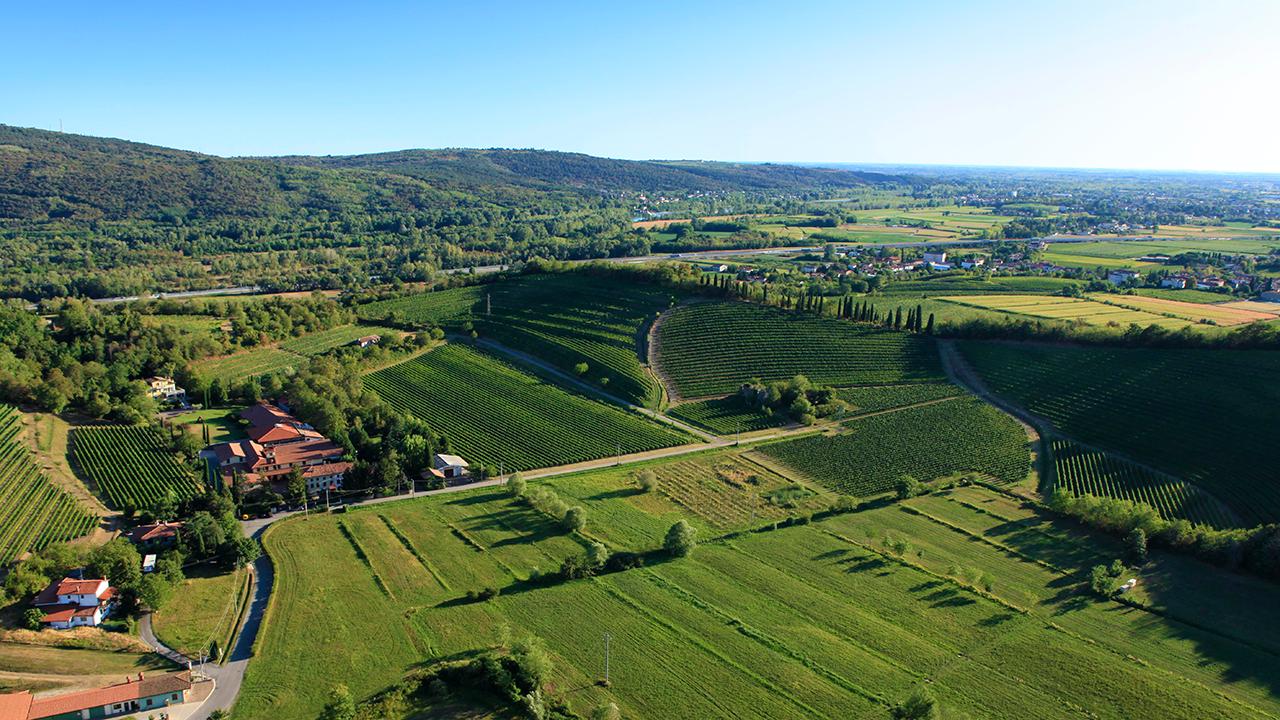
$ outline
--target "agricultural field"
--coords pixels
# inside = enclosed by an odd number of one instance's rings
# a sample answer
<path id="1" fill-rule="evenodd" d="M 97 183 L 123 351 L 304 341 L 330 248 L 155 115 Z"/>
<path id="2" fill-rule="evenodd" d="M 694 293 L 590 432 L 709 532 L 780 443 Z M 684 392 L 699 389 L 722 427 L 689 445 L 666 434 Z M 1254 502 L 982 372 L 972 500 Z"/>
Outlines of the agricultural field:
<path id="1" fill-rule="evenodd" d="M 12 406 L 0 405 L 0 567 L 6 566 L 27 552 L 42 549 L 50 544 L 67 541 L 90 533 L 98 525 L 98 517 L 90 513 L 71 495 L 52 483 L 43 473 L 35 461 L 31 451 L 20 438 L 21 414 Z"/>
<path id="2" fill-rule="evenodd" d="M 191 369 L 200 376 L 215 379 L 225 384 L 285 369 L 296 367 L 306 360 L 304 356 L 274 347 L 264 347 L 244 351 L 221 357 L 200 360 L 192 364 Z"/>
<path id="3" fill-rule="evenodd" d="M 1227 505 L 1247 526 L 1280 520 L 1280 488 L 1269 451 L 1279 443 L 1276 407 L 1280 407 L 1280 353 L 1261 351 L 1154 349 L 1052 346 L 1039 344 L 963 342 L 958 345 L 964 357 L 992 390 L 1049 422 L 1067 437 L 1127 456 L 1196 485 Z"/>
<path id="4" fill-rule="evenodd" d="M 925 384 L 914 384 L 838 389 L 836 393 L 837 398 L 850 404 L 849 415 L 861 415 L 953 397 L 964 394 L 962 389 L 950 383 L 929 383 Z"/>
<path id="5" fill-rule="evenodd" d="M 233 717 L 309 720 L 318 714 L 330 688 L 310 674 L 313 667 L 347 667 L 340 679 L 361 699 L 390 686 L 412 667 L 493 647 L 507 637 L 538 636 L 555 666 L 551 683 L 582 717 L 604 702 L 615 702 L 626 717 L 844 718 L 888 716 L 887 706 L 927 683 L 948 718 L 1260 718 L 1280 711 L 1272 686 L 1280 670 L 1280 633 L 1268 630 L 1243 643 L 1230 634 L 1267 620 L 1273 589 L 1247 578 L 1158 556 L 1143 572 L 1143 600 L 1162 609 L 1163 615 L 1076 593 L 1091 563 L 1108 561 L 1120 549 L 1111 539 L 1062 528 L 992 492 L 974 487 L 786 528 L 719 539 L 712 534 L 689 556 L 589 579 L 545 584 L 528 580 L 582 549 L 582 541 L 493 487 L 277 523 L 263 540 L 276 568 L 277 587 Z M 672 519 L 690 511 L 660 494 L 638 494 L 620 469 L 549 480 L 559 494 L 586 499 L 587 537 L 602 537 L 615 551 L 652 549 Z M 1229 582 L 1235 598 L 1194 626 L 1176 619 L 1215 594 L 1216 581 Z M 1213 578 L 1167 598 L 1162 589 L 1207 573 Z M 486 587 L 502 590 L 488 602 L 464 602 L 465 591 Z M 610 685 L 602 686 L 604 633 L 610 634 Z M 717 495 L 684 495 L 692 505 L 718 502 Z M 706 529 L 705 510 L 689 518 Z"/>
<path id="6" fill-rule="evenodd" d="M 161 611 L 152 614 L 153 631 L 164 644 L 189 657 L 197 657 L 207 652 L 214 643 L 221 652 L 229 651 L 231 634 L 239 618 L 239 612 L 248 592 L 247 571 L 243 569 L 226 572 L 207 566 L 187 570 L 187 576 Z"/>
<path id="7" fill-rule="evenodd" d="M 1180 480 L 1159 474 L 1140 466 L 1101 452 L 1093 451 L 1069 440 L 1055 439 L 1050 443 L 1054 467 L 1051 483 L 1042 483 L 1042 493 L 1046 495 L 1054 489 L 1062 487 L 1077 495 L 1089 494 L 1100 497 L 1112 497 L 1143 503 L 1153 508 L 1165 519 L 1182 519 L 1217 528 L 1237 526 L 1229 510 L 1207 494 Z"/>
<path id="8" fill-rule="evenodd" d="M 344 325 L 292 338 L 281 342 L 279 346 L 281 350 L 308 357 L 321 354 L 338 347 L 351 344 L 359 338 L 368 335 L 380 335 L 384 337 L 399 336 L 400 332 L 386 327 L 363 325 Z"/>
<path id="9" fill-rule="evenodd" d="M 1196 324 L 1186 317 L 1169 317 L 1157 312 L 1130 308 L 1086 299 L 1040 295 L 1011 295 L 971 295 L 944 297 L 938 299 L 954 304 L 994 310 L 1011 315 L 1064 321 L 1081 322 L 1091 325 L 1127 326 L 1133 324 L 1178 329 Z M 1150 298 L 1140 298 L 1139 302 L 1151 303 L 1166 302 Z M 1109 298 L 1117 296 L 1106 295 L 1101 297 Z"/>
<path id="10" fill-rule="evenodd" d="M 180 499 L 193 497 L 203 490 L 193 470 L 181 462 L 169 448 L 165 439 L 156 428 L 145 426 L 86 426 L 72 429 L 70 441 L 70 456 L 84 477 L 113 508 L 147 508 L 168 494 Z"/>
<path id="11" fill-rule="evenodd" d="M 1168 267 L 1164 264 L 1138 260 L 1143 257 L 1162 255 L 1171 256 L 1186 252 L 1215 252 L 1266 255 L 1273 249 L 1280 246 L 1280 240 L 1249 236 L 1233 238 L 1207 238 L 1185 237 L 1163 240 L 1075 242 L 1052 244 L 1042 255 L 1043 260 L 1067 267 L 1093 267 L 1146 269 Z"/>
<path id="12" fill-rule="evenodd" d="M 1229 309 L 1244 310 L 1268 314 L 1275 316 L 1280 316 L 1280 303 L 1257 301 L 1244 300 L 1222 303 L 1220 307 Z"/>
<path id="13" fill-rule="evenodd" d="M 724 397 L 684 402 L 670 408 L 667 412 L 669 416 L 699 426 L 719 435 L 729 435 L 741 432 L 752 432 L 786 425 L 787 419 L 780 415 L 766 415 L 761 412 L 744 405 L 736 394 Z"/>
<path id="14" fill-rule="evenodd" d="M 936 381 L 942 379 L 941 364 L 932 338 L 831 319 L 814 317 L 771 307 L 735 302 L 689 304 L 672 310 L 660 323 L 657 352 L 659 364 L 680 397 L 691 398 L 728 394 L 755 377 L 767 381 L 787 379 L 801 373 L 818 384 L 843 386 Z"/>
<path id="15" fill-rule="evenodd" d="M 658 491 L 677 506 L 705 521 L 710 528 L 721 531 L 755 526 L 759 522 L 777 521 L 796 514 L 810 513 L 827 508 L 831 501 L 829 494 L 820 494 L 738 454 L 722 454 L 710 458 L 700 457 L 661 464 L 651 469 L 658 478 Z"/>
<path id="16" fill-rule="evenodd" d="M 908 474 L 923 482 L 973 472 L 1001 483 L 1017 483 L 1026 479 L 1031 469 L 1027 435 L 1017 422 L 976 398 L 964 397 L 933 404 L 909 408 L 844 423 L 844 432 L 834 435 L 823 434 L 765 444 L 758 451 L 802 475 L 838 492 L 866 497 L 891 490 L 899 477 Z"/>
<path id="17" fill-rule="evenodd" d="M 567 373 L 576 373 L 580 362 L 589 366 L 582 379 L 641 406 L 656 407 L 660 400 L 661 387 L 641 361 L 644 333 L 657 314 L 675 303 L 670 292 L 653 286 L 596 278 L 581 272 L 527 276 L 507 281 L 427 293 L 364 305 L 357 309 L 362 318 L 444 326 L 457 331 L 473 326 L 480 337 L 535 356 Z"/>
<path id="18" fill-rule="evenodd" d="M 944 275 L 938 277 L 892 282 L 879 291 L 886 296 L 915 295 L 926 297 L 941 295 L 983 295 L 1004 293 L 1019 294 L 1048 294 L 1057 293 L 1068 287 L 1083 287 L 1085 283 L 1077 279 L 1034 276 L 995 276 L 984 279 L 973 275 Z"/>
<path id="19" fill-rule="evenodd" d="M 1132 289 L 1132 293 L 1140 296 L 1189 303 L 1201 303 L 1218 304 L 1226 306 L 1233 296 L 1220 293 L 1195 289 L 1182 289 L 1141 287 Z M 1260 303 L 1250 303 L 1255 305 Z M 1126 290 L 1126 294 L 1130 291 Z"/>
<path id="20" fill-rule="evenodd" d="M 1251 310 L 1199 302 L 1189 302 L 1139 295 L 1089 294 L 1089 299 L 1113 306 L 1155 314 L 1167 317 L 1171 316 L 1194 322 L 1200 322 L 1223 326 L 1231 326 L 1260 321 L 1275 320 L 1275 315 Z"/>
<path id="21" fill-rule="evenodd" d="M 449 438 L 451 450 L 474 464 L 491 465 L 509 471 L 580 462 L 613 455 L 646 451 L 695 441 L 690 437 L 610 406 L 567 391 L 526 374 L 492 356 L 466 347 L 452 344 L 367 376 L 364 383 L 396 408 L 422 418 Z"/>
<path id="22" fill-rule="evenodd" d="M 936 240 L 953 240 L 970 237 L 982 237 L 986 230 L 1008 223 L 1013 217 L 996 215 L 988 208 L 949 206 L 933 207 L 895 208 L 851 211 L 857 218 L 857 222 L 841 224 L 837 227 L 817 227 L 810 225 L 814 216 L 766 216 L 758 218 L 752 225 L 753 229 L 792 239 L 801 240 L 816 234 L 827 240 L 840 242 L 888 243 Z"/>
<path id="23" fill-rule="evenodd" d="M 167 314 L 165 315 L 145 315 L 141 316 L 143 324 L 149 327 L 172 327 L 184 333 L 198 334 L 200 333 L 213 334 L 219 331 L 227 321 L 223 318 L 204 315 L 179 315 Z"/>

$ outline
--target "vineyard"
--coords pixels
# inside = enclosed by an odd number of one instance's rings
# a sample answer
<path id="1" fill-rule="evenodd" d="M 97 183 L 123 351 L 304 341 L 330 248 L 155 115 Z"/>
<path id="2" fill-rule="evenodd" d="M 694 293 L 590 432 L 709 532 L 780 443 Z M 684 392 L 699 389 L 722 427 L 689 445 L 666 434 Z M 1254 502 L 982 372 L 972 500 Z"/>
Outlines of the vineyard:
<path id="1" fill-rule="evenodd" d="M 691 304 L 674 309 L 660 325 L 659 363 L 682 397 L 700 397 L 729 394 L 751 379 L 780 380 L 803 374 L 815 383 L 839 386 L 941 381 L 942 370 L 932 338 L 870 326 L 809 316 L 765 306 L 733 302 Z"/>
<path id="2" fill-rule="evenodd" d="M 304 361 L 303 356 L 273 347 L 267 347 L 244 351 L 221 357 L 201 360 L 192 364 L 192 371 L 201 376 L 229 383 L 297 366 Z"/>
<path id="3" fill-rule="evenodd" d="M 449 438 L 451 450 L 475 465 L 492 465 L 509 471 L 580 462 L 623 453 L 639 452 L 691 442 L 691 438 L 607 405 L 571 393 L 530 376 L 486 354 L 458 345 L 446 345 L 419 357 L 366 376 L 365 383 L 398 410 L 407 411 L 429 422 Z"/>
<path id="4" fill-rule="evenodd" d="M 1055 439 L 1052 443 L 1054 467 L 1054 482 L 1044 490 L 1062 487 L 1077 495 L 1089 494 L 1100 497 L 1113 497 L 1146 504 L 1155 509 L 1166 519 L 1182 518 L 1195 523 L 1221 528 L 1233 526 L 1230 515 L 1220 503 L 1185 482 L 1170 479 L 1138 465 L 1089 449 L 1067 440 Z"/>
<path id="5" fill-rule="evenodd" d="M 130 505 L 136 508 L 147 508 L 170 493 L 180 499 L 196 496 L 202 490 L 193 471 L 179 460 L 168 448 L 162 435 L 154 428 L 143 426 L 96 426 L 75 428 L 70 435 L 70 453 L 74 462 L 89 481 L 96 485 L 98 493 L 115 508 L 122 509 Z"/>
<path id="6" fill-rule="evenodd" d="M 850 415 L 860 415 L 962 395 L 962 389 L 947 382 L 838 389 L 835 394 L 837 398 L 850 404 Z"/>
<path id="7" fill-rule="evenodd" d="M 1275 473 L 1272 451 L 1280 441 L 1277 409 L 1280 405 L 1280 352 L 1255 351 L 1142 349 L 966 342 L 958 345 L 965 358 L 992 390 L 1054 424 L 1064 434 L 1091 445 L 1117 452 L 1199 486 L 1227 505 L 1248 525 L 1280 520 L 1280 481 Z"/>
<path id="8" fill-rule="evenodd" d="M 1003 483 L 1014 483 L 1026 479 L 1031 467 L 1025 432 L 1014 420 L 976 398 L 959 399 L 888 413 L 846 423 L 847 433 L 834 436 L 818 435 L 764 445 L 760 451 L 832 489 L 861 497 L 890 490 L 901 475 L 910 475 L 922 481 L 975 471 Z"/>
<path id="9" fill-rule="evenodd" d="M 640 362 L 640 339 L 645 327 L 656 315 L 674 302 L 670 294 L 663 289 L 621 281 L 606 281 L 579 272 L 530 276 L 509 281 L 423 294 L 365 305 L 358 309 L 361 318 L 442 325 L 457 330 L 469 322 L 481 336 L 537 357 L 567 372 L 575 373 L 579 362 L 589 366 L 582 378 L 638 405 L 656 406 L 660 394 L 657 382 Z"/>
<path id="10" fill-rule="evenodd" d="M 361 337 L 369 335 L 379 335 L 383 336 L 400 335 L 397 331 L 378 326 L 358 325 L 344 325 L 289 339 L 279 344 L 281 350 L 305 356 L 318 355 L 338 347 L 350 344 Z"/>
<path id="11" fill-rule="evenodd" d="M 746 406 L 735 394 L 727 397 L 681 403 L 669 409 L 667 414 L 675 418 L 698 425 L 720 435 L 727 435 L 739 432 L 749 432 L 781 426 L 786 423 L 786 417 L 779 415 L 767 416 L 761 412 Z"/>
<path id="12" fill-rule="evenodd" d="M 73 497 L 49 481 L 35 462 L 30 451 L 20 439 L 21 415 L 15 408 L 0 404 L 0 566 L 7 565 L 26 552 L 39 550 L 50 544 L 70 540 L 91 532 L 99 519 L 84 510 Z"/>
<path id="13" fill-rule="evenodd" d="M 743 526 L 755 521 L 777 520 L 795 514 L 823 509 L 827 503 L 812 491 L 762 467 L 732 455 L 723 455 L 710 459 L 681 460 L 654 468 L 660 492 L 681 507 L 703 518 L 712 528 L 725 529 Z"/>

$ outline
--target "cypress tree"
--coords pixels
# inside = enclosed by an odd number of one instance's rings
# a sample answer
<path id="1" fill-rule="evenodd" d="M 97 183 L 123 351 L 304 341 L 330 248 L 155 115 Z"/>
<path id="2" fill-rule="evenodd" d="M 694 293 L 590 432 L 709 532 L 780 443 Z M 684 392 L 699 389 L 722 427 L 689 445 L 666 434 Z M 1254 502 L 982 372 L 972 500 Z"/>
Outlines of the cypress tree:
<path id="1" fill-rule="evenodd" d="M 922 329 L 922 325 L 923 311 L 922 305 L 918 304 L 916 309 L 915 318 L 915 331 L 919 333 Z"/>
<path id="2" fill-rule="evenodd" d="M 902 328 L 903 315 L 902 314 L 900 306 L 896 311 L 893 324 L 896 330 Z"/>
<path id="3" fill-rule="evenodd" d="M 932 335 L 934 333 L 935 321 L 934 313 L 930 313 L 928 318 L 926 330 L 926 334 Z"/>

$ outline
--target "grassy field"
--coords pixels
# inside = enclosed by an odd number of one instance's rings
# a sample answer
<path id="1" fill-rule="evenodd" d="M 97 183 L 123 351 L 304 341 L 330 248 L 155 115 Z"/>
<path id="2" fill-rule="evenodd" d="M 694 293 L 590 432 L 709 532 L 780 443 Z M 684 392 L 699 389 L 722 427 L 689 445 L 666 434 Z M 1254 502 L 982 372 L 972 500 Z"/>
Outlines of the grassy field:
<path id="1" fill-rule="evenodd" d="M 1026 433 L 1014 420 L 977 399 L 965 397 L 846 422 L 842 434 L 818 435 L 766 444 L 759 451 L 799 473 L 837 491 L 862 497 L 891 490 L 899 477 L 908 474 L 923 482 L 964 473 L 978 473 L 999 482 L 1014 483 L 1026 479 L 1031 468 Z"/>
<path id="2" fill-rule="evenodd" d="M 886 296 L 907 295 L 917 295 L 924 297 L 943 295 L 983 295 L 1004 293 L 1025 294 L 1046 294 L 1057 293 L 1068 287 L 1082 287 L 1084 283 L 1076 279 L 1032 276 L 998 276 L 985 279 L 970 275 L 949 275 L 932 278 L 893 282 L 884 287 L 880 292 Z"/>
<path id="3" fill-rule="evenodd" d="M 245 569 L 230 572 L 216 571 L 207 567 L 188 570 L 187 577 L 162 610 L 153 614 L 153 628 L 157 636 L 164 644 L 190 657 L 199 657 L 202 652 L 208 652 L 211 643 L 215 643 L 221 652 L 228 652 L 230 645 L 230 636 L 239 618 L 238 614 L 247 586 Z"/>
<path id="4" fill-rule="evenodd" d="M 1142 600 L 1161 609 L 1165 616 L 1078 594 L 1087 566 L 1113 557 L 1119 546 L 1042 517 L 1001 495 L 966 487 L 952 493 L 793 527 L 703 543 L 692 556 L 585 580 L 541 586 L 521 582 L 581 550 L 581 538 L 565 535 L 544 518 L 490 488 L 284 522 L 269 529 L 264 543 L 277 567 L 277 587 L 234 717 L 315 718 L 332 683 L 342 681 L 363 698 L 395 682 L 410 666 L 494 647 L 507 635 L 535 634 L 545 642 L 554 662 L 553 687 L 582 716 L 604 701 L 617 702 L 625 717 L 880 718 L 915 686 L 927 685 L 940 700 L 944 717 L 1020 718 L 1261 718 L 1280 711 L 1274 687 L 1280 674 L 1280 629 L 1269 628 L 1244 644 L 1231 633 L 1267 620 L 1273 587 L 1159 555 L 1141 574 Z M 548 484 L 587 506 L 589 529 L 616 550 L 652 548 L 673 517 L 687 515 L 707 533 L 718 514 L 689 508 L 721 502 L 717 493 L 682 494 L 684 506 L 659 493 L 636 494 L 628 473 L 618 470 L 557 478 Z M 1194 625 L 1178 620 L 1217 595 L 1219 580 L 1237 595 Z M 456 602 L 466 590 L 487 586 L 504 590 L 488 603 Z M 611 685 L 602 688 L 603 632 L 611 634 Z M 1211 577 L 1167 598 L 1163 590 L 1194 575 Z M 906 548 L 885 538 L 908 538 Z"/>
<path id="5" fill-rule="evenodd" d="M 371 325 L 343 325 L 283 341 L 279 346 L 281 350 L 304 356 L 318 355 L 338 347 L 351 344 L 359 338 L 367 335 L 396 336 L 401 335 L 399 331 L 389 328 Z"/>
<path id="6" fill-rule="evenodd" d="M 228 407 L 226 408 L 212 408 L 187 412 L 175 416 L 169 421 L 173 424 L 203 439 L 202 428 L 204 424 L 209 426 L 210 443 L 226 442 L 246 438 L 245 430 L 239 420 L 239 413 L 245 408 L 239 407 Z"/>
<path id="7" fill-rule="evenodd" d="M 1195 484 L 1229 506 L 1247 525 L 1280 520 L 1280 485 L 1271 469 L 1270 449 L 1276 446 L 1276 408 L 1280 406 L 1280 354 L 1264 351 L 1137 349 L 1051 346 L 1038 344 L 965 342 L 960 345 L 963 355 L 994 391 L 1048 420 L 1068 436 L 1127 456 Z"/>
<path id="8" fill-rule="evenodd" d="M 526 374 L 492 356 L 466 347 L 452 344 L 367 376 L 364 383 L 394 406 L 425 419 L 450 439 L 451 449 L 472 463 L 497 466 L 508 471 L 578 462 L 623 453 L 640 452 L 694 441 L 692 437 L 668 429 L 639 416 L 570 392 Z"/>
<path id="9" fill-rule="evenodd" d="M 224 383 L 231 383 L 236 381 L 298 366 L 305 360 L 304 356 L 274 347 L 265 347 L 239 352 L 226 356 L 201 360 L 192 364 L 191 369 L 200 376 L 218 380 Z"/>
<path id="10" fill-rule="evenodd" d="M 862 385 L 941 380 L 942 374 L 937 352 L 931 338 L 745 303 L 725 302 L 692 304 L 675 309 L 660 323 L 658 355 L 661 370 L 671 379 L 679 395 L 688 398 L 728 394 L 754 378 L 772 381 L 803 374 L 816 383 L 832 385 Z"/>
<path id="11" fill-rule="evenodd" d="M 226 320 L 225 318 L 202 315 L 142 315 L 142 321 L 145 326 L 152 327 L 172 327 L 182 332 L 195 334 L 202 333 L 213 334 L 221 329 Z"/>
<path id="12" fill-rule="evenodd" d="M 657 313 L 670 307 L 675 300 L 667 290 L 652 286 L 597 278 L 580 272 L 529 276 L 508 281 L 422 294 L 360 306 L 360 317 L 378 320 L 397 318 L 409 322 L 439 325 L 460 331 L 472 326 L 480 336 L 533 355 L 571 374 L 581 362 L 589 366 L 582 379 L 637 404 L 656 407 L 661 396 L 657 381 L 640 362 L 644 331 Z"/>
<path id="13" fill-rule="evenodd" d="M 1087 299 L 1037 295 L 964 295 L 940 298 L 950 303 L 994 310 L 1010 315 L 1085 323 L 1091 325 L 1126 326 L 1133 324 L 1178 329 L 1196 324 L 1188 317 L 1176 316 L 1172 317 L 1154 310 L 1155 304 L 1169 302 L 1152 298 L 1135 297 L 1134 302 L 1111 299 L 1123 296 L 1098 295 L 1108 302 Z M 1150 310 L 1138 309 L 1144 305 L 1154 308 Z M 1184 306 L 1179 303 L 1173 303 L 1180 308 Z"/>
<path id="14" fill-rule="evenodd" d="M 21 414 L 12 406 L 0 405 L 0 567 L 5 566 L 27 552 L 41 549 L 52 543 L 67 541 L 87 534 L 98 524 L 98 518 L 86 510 L 76 498 L 55 485 L 42 471 L 29 448 L 21 441 Z"/>
<path id="15" fill-rule="evenodd" d="M 179 500 L 196 496 L 201 490 L 195 471 L 180 461 L 177 455 L 168 448 L 166 438 L 155 429 L 147 426 L 84 426 L 71 431 L 70 454 L 88 482 L 96 487 L 98 494 L 116 508 L 148 508 L 170 492 Z"/>
<path id="16" fill-rule="evenodd" d="M 1087 296 L 1092 300 L 1113 306 L 1155 314 L 1165 317 L 1171 316 L 1194 322 L 1210 322 L 1215 325 L 1230 326 L 1275 319 L 1275 315 L 1252 310 L 1200 302 L 1187 302 L 1178 300 L 1140 295 L 1121 295 L 1100 293 Z"/>

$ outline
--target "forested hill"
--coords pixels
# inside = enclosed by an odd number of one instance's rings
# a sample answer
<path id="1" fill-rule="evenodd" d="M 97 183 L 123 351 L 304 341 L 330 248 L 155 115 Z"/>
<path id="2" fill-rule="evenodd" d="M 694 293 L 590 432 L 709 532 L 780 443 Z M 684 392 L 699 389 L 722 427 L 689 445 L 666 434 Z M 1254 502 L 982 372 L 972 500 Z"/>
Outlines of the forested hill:
<path id="1" fill-rule="evenodd" d="M 843 188 L 899 179 L 881 174 L 784 165 L 689 161 L 636 161 L 601 158 L 583 154 L 536 150 L 486 149 L 449 149 L 445 150 L 413 150 L 350 156 L 292 156 L 277 159 L 291 164 L 316 167 L 369 169 L 421 178 L 437 184 L 470 188 L 485 185 L 511 185 L 542 189 L 575 188 L 606 192 L 781 191 L 802 191 L 823 188 Z"/>
<path id="2" fill-rule="evenodd" d="M 895 178 L 868 173 L 762 164 L 623 161 L 569 153 L 526 150 L 418 150 L 340 157 L 224 158 L 132 142 L 0 125 L 0 219 L 85 221 L 135 219 L 178 221 L 314 217 L 316 212 L 373 214 L 447 210 L 458 207 L 537 205 L 559 196 L 617 192 L 798 191 L 856 186 Z"/>

